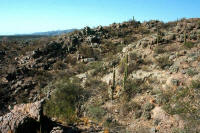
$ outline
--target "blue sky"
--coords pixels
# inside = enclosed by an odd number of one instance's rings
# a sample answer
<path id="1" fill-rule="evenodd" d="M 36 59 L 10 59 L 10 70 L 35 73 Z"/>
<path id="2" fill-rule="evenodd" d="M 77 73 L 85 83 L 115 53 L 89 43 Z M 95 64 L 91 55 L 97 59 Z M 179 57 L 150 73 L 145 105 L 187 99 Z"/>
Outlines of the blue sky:
<path id="1" fill-rule="evenodd" d="M 185 17 L 187 18 L 196 17 L 200 17 L 200 0 L 1 0 L 0 5 L 0 34 L 30 33 L 35 32 L 67 29 L 74 28 L 83 28 L 84 26 L 88 26 L 92 27 L 100 25 L 108 25 L 114 22 L 121 22 L 126 21 L 130 19 L 134 16 L 136 20 L 142 21 L 146 20 L 156 19 L 164 21 L 170 21 Z"/>

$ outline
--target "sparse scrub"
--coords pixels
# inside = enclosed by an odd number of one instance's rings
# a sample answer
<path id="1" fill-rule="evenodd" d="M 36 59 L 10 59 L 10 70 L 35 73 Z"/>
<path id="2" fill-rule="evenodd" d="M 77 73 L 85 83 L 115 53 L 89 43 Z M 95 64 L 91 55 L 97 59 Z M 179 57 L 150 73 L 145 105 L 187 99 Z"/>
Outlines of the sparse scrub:
<path id="1" fill-rule="evenodd" d="M 127 102 L 123 104 L 122 105 L 120 109 L 122 114 L 122 115 L 126 116 L 128 113 L 132 111 L 137 112 L 141 109 L 141 106 L 136 102 Z"/>
<path id="2" fill-rule="evenodd" d="M 67 54 L 65 63 L 71 64 L 72 65 L 76 65 L 76 63 L 77 59 L 75 57 L 68 55 Z"/>
<path id="3" fill-rule="evenodd" d="M 194 47 L 194 43 L 189 41 L 187 42 L 185 42 L 184 45 L 185 47 L 190 49 Z"/>
<path id="4" fill-rule="evenodd" d="M 99 122 L 102 121 L 103 117 L 105 116 L 106 112 L 102 107 L 98 106 L 89 106 L 88 108 L 88 112 L 91 117 L 95 120 Z"/>
<path id="5" fill-rule="evenodd" d="M 170 91 L 162 93 L 162 98 L 159 99 L 163 99 L 162 100 L 161 104 L 164 110 L 168 113 L 172 115 L 174 115 L 176 114 L 182 117 L 182 119 L 186 121 L 188 123 L 184 126 L 187 127 L 189 129 L 197 129 L 196 127 L 198 126 L 200 122 L 199 119 L 200 117 L 199 108 L 200 110 L 199 105 L 200 100 L 199 96 L 200 92 L 198 89 L 200 87 L 199 82 L 200 81 L 192 81 L 191 86 L 192 87 L 187 87 L 177 90 L 172 91 L 174 92 L 170 92 Z"/>
<path id="6" fill-rule="evenodd" d="M 90 47 L 86 44 L 82 45 L 81 45 L 78 50 L 79 50 L 79 53 L 85 57 L 90 58 L 94 57 L 94 53 L 93 48 Z"/>
<path id="7" fill-rule="evenodd" d="M 199 73 L 194 69 L 189 69 L 188 68 L 187 73 L 189 76 L 193 76 Z"/>
<path id="8" fill-rule="evenodd" d="M 161 45 L 162 46 L 157 46 L 154 50 L 155 53 L 158 54 L 162 54 L 166 52 L 165 47 Z"/>
<path id="9" fill-rule="evenodd" d="M 62 70 L 67 68 L 66 64 L 65 64 L 60 60 L 61 61 L 57 61 L 57 62 L 53 64 L 53 69 L 56 70 Z"/>
<path id="10" fill-rule="evenodd" d="M 114 43 L 111 41 L 104 41 L 102 45 L 100 47 L 103 54 L 108 55 L 106 54 L 114 55 L 122 51 L 122 47 L 123 49 L 124 45 L 119 43 Z"/>
<path id="11" fill-rule="evenodd" d="M 132 60 L 136 61 L 138 58 L 138 54 L 135 52 L 133 52 L 129 54 L 130 61 L 131 60 Z"/>
<path id="12" fill-rule="evenodd" d="M 141 93 L 142 91 L 141 87 L 140 89 L 141 82 L 136 80 L 127 80 L 124 87 L 124 91 L 122 97 L 120 97 L 123 103 L 124 102 L 130 101 L 130 99 L 138 93 Z"/>
<path id="13" fill-rule="evenodd" d="M 163 56 L 157 59 L 156 60 L 158 64 L 160 67 L 161 68 L 163 69 L 168 66 L 168 67 L 172 65 L 172 62 L 170 61 L 168 56 Z"/>
<path id="14" fill-rule="evenodd" d="M 200 80 L 194 80 L 192 81 L 191 82 L 191 86 L 190 84 L 191 88 L 196 89 L 200 89 Z"/>

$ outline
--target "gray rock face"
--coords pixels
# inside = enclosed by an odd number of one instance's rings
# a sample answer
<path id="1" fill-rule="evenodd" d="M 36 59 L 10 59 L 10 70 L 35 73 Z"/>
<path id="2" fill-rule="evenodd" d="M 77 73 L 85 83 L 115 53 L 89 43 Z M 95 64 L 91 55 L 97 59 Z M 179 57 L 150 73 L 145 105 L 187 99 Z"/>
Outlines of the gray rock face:
<path id="1" fill-rule="evenodd" d="M 166 36 L 164 36 L 163 40 L 164 38 L 164 41 L 168 42 L 174 40 L 176 38 L 175 34 L 171 33 L 167 34 Z"/>
<path id="2" fill-rule="evenodd" d="M 37 128 L 38 125 L 36 121 L 33 119 L 29 117 L 28 116 L 21 113 L 13 113 L 11 112 L 2 117 L 0 117 L 0 132 L 5 133 L 12 132 L 16 133 L 15 132 L 25 131 L 23 132 L 30 131 L 30 129 L 34 129 Z"/>
<path id="3" fill-rule="evenodd" d="M 195 28 L 195 23 L 187 23 L 186 28 L 189 30 L 193 30 L 191 29 Z"/>
<path id="4" fill-rule="evenodd" d="M 34 130 L 38 127 L 38 123 L 40 120 L 42 113 L 42 105 L 43 101 L 37 101 L 39 102 L 24 104 L 14 106 L 14 108 L 8 113 L 3 116 L 0 117 L 0 132 L 4 133 L 11 132 L 16 132 L 25 131 L 23 132 L 30 131 L 31 133 L 30 129 Z"/>
<path id="5" fill-rule="evenodd" d="M 155 35 L 151 35 L 153 36 L 142 38 L 144 39 L 139 40 L 136 46 L 136 48 L 140 47 L 141 46 L 143 48 L 147 47 L 148 45 L 152 45 L 156 44 L 157 40 L 156 36 Z"/>

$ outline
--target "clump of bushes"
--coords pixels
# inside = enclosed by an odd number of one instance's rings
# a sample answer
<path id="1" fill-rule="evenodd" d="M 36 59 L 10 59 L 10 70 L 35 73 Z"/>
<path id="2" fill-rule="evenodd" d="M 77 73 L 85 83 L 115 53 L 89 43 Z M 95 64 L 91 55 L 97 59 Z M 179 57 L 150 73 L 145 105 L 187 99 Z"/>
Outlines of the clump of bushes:
<path id="1" fill-rule="evenodd" d="M 185 47 L 190 49 L 194 47 L 194 43 L 189 41 L 185 42 L 184 45 Z"/>
<path id="2" fill-rule="evenodd" d="M 111 41 L 105 41 L 101 43 L 104 43 L 100 45 L 101 51 L 103 54 L 109 54 L 111 57 L 111 55 L 115 55 L 120 52 L 122 51 L 122 49 L 125 45 L 119 43 L 115 43 Z"/>
<path id="3" fill-rule="evenodd" d="M 98 58 L 100 54 L 100 52 L 98 50 L 94 49 L 86 44 L 82 44 L 84 45 L 80 45 L 79 50 L 78 48 L 79 54 L 80 54 L 85 57 L 90 58 Z"/>
<path id="4" fill-rule="evenodd" d="M 162 92 L 159 97 L 162 108 L 169 114 L 174 115 L 176 114 L 182 117 L 182 119 L 186 121 L 187 123 L 185 126 L 190 129 L 194 129 L 199 126 L 200 120 L 200 114 L 199 110 L 200 110 L 199 106 L 200 98 L 199 99 L 200 92 L 199 90 L 200 86 L 200 82 L 198 81 L 192 81 L 190 87 L 181 88 L 173 91 L 170 91 Z"/>
<path id="5" fill-rule="evenodd" d="M 200 89 L 200 80 L 193 80 L 191 83 L 191 88 L 196 89 Z"/>
<path id="6" fill-rule="evenodd" d="M 81 87 L 79 86 L 78 82 L 73 81 L 66 78 L 66 79 L 59 80 L 59 81 L 54 84 L 55 90 L 55 91 L 49 100 L 45 103 L 44 108 L 44 115 L 45 113 L 48 117 L 52 117 L 57 119 L 58 120 L 67 124 L 73 124 L 77 119 L 78 114 L 77 110 L 79 106 L 81 99 L 81 95 L 83 95 L 83 91 Z"/>
<path id="7" fill-rule="evenodd" d="M 152 89 L 151 86 L 147 85 L 146 83 L 141 80 L 134 80 L 128 79 L 126 82 L 124 89 L 124 91 L 121 97 L 120 98 L 122 103 L 130 101 L 132 97 L 134 97 L 136 94 L 145 92 L 146 90 L 150 90 Z"/>
<path id="8" fill-rule="evenodd" d="M 65 67 L 67 67 L 65 63 L 64 63 L 60 60 L 58 61 L 57 62 L 53 64 L 53 69 L 56 70 L 62 70 L 67 68 Z"/>
<path id="9" fill-rule="evenodd" d="M 194 69 L 189 69 L 188 68 L 187 73 L 189 76 L 193 76 L 199 73 Z"/>
<path id="10" fill-rule="evenodd" d="M 129 112 L 133 111 L 138 113 L 141 109 L 141 106 L 136 102 L 127 102 L 123 104 L 122 105 L 120 109 L 121 114 L 125 116 L 128 115 Z"/>
<path id="11" fill-rule="evenodd" d="M 103 108 L 97 105 L 96 106 L 94 105 L 88 107 L 88 112 L 91 117 L 97 121 L 101 121 L 103 117 L 104 115 L 105 117 L 106 112 Z"/>

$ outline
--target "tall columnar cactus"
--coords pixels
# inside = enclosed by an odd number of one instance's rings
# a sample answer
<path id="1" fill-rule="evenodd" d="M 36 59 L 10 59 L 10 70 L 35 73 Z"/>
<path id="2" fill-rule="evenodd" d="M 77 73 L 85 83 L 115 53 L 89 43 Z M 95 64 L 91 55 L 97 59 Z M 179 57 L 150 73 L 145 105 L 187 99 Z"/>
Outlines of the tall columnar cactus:
<path id="1" fill-rule="evenodd" d="M 123 87 L 123 91 L 125 91 L 126 83 L 128 76 L 128 55 L 127 53 L 125 60 L 125 67 L 124 74 Z"/>
<path id="2" fill-rule="evenodd" d="M 157 26 L 157 37 L 156 42 L 157 40 L 157 46 L 159 43 L 159 30 Z"/>
<path id="3" fill-rule="evenodd" d="M 115 65 L 113 68 L 113 80 L 111 88 L 111 97 L 113 101 L 113 97 L 115 86 Z"/>
<path id="4" fill-rule="evenodd" d="M 186 44 L 186 28 L 184 31 L 184 44 Z"/>

